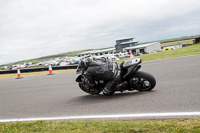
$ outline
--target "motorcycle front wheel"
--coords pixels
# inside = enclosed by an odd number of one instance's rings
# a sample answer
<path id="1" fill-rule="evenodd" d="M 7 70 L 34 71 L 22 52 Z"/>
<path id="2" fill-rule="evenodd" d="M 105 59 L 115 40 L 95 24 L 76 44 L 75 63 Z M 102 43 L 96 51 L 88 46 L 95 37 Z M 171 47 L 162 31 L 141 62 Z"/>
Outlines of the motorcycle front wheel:
<path id="1" fill-rule="evenodd" d="M 81 89 L 82 90 L 87 93 L 91 94 L 92 95 L 96 95 L 100 93 L 102 91 L 100 90 L 96 90 L 98 89 L 94 90 L 92 89 L 87 85 L 80 83 L 79 82 L 79 86 Z"/>
<path id="2" fill-rule="evenodd" d="M 148 73 L 140 71 L 137 71 L 137 72 L 130 76 L 130 84 L 133 88 L 134 89 L 138 90 L 139 91 L 150 91 L 154 88 L 156 84 L 156 80 L 155 80 L 154 76 Z"/>

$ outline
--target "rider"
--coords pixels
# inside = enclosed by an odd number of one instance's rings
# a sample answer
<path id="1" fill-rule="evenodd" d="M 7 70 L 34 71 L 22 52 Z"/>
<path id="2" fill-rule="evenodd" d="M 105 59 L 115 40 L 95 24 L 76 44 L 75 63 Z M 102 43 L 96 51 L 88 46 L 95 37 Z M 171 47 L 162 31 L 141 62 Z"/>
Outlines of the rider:
<path id="1" fill-rule="evenodd" d="M 117 84 L 121 81 L 120 70 L 120 63 L 107 60 L 105 59 L 107 58 L 101 58 L 104 60 L 92 60 L 91 58 L 87 58 L 87 59 L 81 61 L 81 65 L 85 72 L 86 78 L 89 81 L 86 81 L 91 88 L 95 87 L 95 83 L 93 79 L 94 78 L 96 78 L 100 80 L 107 80 L 109 81 L 106 85 L 103 90 L 103 93 L 106 95 L 112 95 L 112 94 L 115 90 Z"/>

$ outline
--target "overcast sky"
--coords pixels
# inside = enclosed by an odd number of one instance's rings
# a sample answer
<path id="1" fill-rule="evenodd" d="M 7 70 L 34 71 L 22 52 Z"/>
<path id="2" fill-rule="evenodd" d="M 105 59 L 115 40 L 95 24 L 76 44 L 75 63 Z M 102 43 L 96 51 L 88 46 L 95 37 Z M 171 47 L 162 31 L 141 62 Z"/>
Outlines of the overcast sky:
<path id="1" fill-rule="evenodd" d="M 116 39 L 127 37 L 135 37 L 135 40 L 142 42 L 153 41 L 178 37 L 195 35 L 200 34 L 200 0 L 0 0 L 0 65 L 3 64 L 28 59 L 71 51 L 96 48 L 114 47 Z"/>

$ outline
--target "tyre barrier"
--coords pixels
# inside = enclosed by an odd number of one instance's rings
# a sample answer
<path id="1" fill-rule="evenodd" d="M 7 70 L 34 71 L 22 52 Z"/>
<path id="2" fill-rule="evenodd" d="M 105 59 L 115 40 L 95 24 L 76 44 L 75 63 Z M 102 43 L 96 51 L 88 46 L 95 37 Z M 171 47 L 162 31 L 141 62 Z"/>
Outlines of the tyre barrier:
<path id="1" fill-rule="evenodd" d="M 37 68 L 28 68 L 20 69 L 20 71 L 21 73 L 28 72 L 45 71 L 48 71 L 50 69 L 47 67 L 41 67 Z M 67 66 L 52 66 L 53 71 L 54 70 L 67 69 L 76 69 L 78 65 L 69 65 Z M 17 70 L 6 70 L 4 71 L 0 71 L 0 74 L 6 74 L 13 73 L 17 73 Z"/>

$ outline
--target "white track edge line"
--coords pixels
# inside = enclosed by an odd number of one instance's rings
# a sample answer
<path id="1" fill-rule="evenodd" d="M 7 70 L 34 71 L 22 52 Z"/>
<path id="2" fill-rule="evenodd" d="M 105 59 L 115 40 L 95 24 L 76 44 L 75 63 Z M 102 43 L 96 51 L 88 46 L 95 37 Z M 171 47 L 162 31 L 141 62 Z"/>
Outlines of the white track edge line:
<path id="1" fill-rule="evenodd" d="M 106 119 L 111 118 L 135 118 L 152 117 L 173 117 L 180 116 L 178 117 L 183 116 L 200 116 L 200 112 L 171 112 L 169 113 L 150 113 L 134 114 L 125 114 L 109 115 L 96 115 L 80 116 L 73 116 L 59 117 L 55 117 L 33 118 L 27 118 L 11 119 L 0 119 L 0 122 L 12 122 L 27 121 L 31 121 L 46 120 L 44 121 L 49 120 L 67 120 L 84 119 L 103 119 L 108 118 Z"/>

